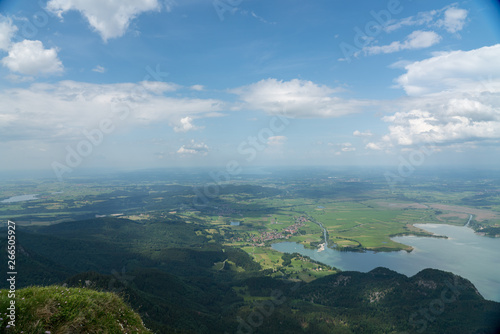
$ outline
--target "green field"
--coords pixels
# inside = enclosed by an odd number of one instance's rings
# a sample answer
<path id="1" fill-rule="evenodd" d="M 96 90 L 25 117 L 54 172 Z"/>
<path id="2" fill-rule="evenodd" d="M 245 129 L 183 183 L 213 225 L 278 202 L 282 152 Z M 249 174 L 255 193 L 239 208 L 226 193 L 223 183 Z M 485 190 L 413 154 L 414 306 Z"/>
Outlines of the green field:
<path id="1" fill-rule="evenodd" d="M 15 220 L 18 225 L 44 225 L 120 214 L 126 218 L 142 223 L 157 222 L 167 219 L 174 219 L 195 225 L 197 236 L 205 238 L 208 243 L 219 243 L 240 248 L 252 256 L 263 268 L 276 271 L 283 269 L 281 255 L 270 248 L 273 243 L 287 241 L 296 242 L 314 250 L 325 242 L 321 225 L 327 230 L 329 246 L 335 244 L 338 250 L 362 251 L 366 250 L 383 251 L 413 250 L 410 246 L 395 242 L 390 238 L 397 235 L 431 235 L 413 226 L 416 223 L 442 223 L 464 225 L 472 214 L 471 226 L 477 231 L 496 235 L 500 229 L 500 197 L 497 191 L 497 184 L 488 180 L 478 180 L 474 183 L 464 179 L 435 180 L 421 179 L 400 187 L 397 192 L 392 192 L 382 180 L 369 177 L 320 178 L 313 176 L 306 178 L 300 174 L 292 177 L 274 178 L 266 176 L 239 180 L 220 186 L 218 195 L 200 206 L 194 205 L 195 193 L 192 187 L 202 187 L 205 183 L 200 176 L 168 181 L 153 180 L 133 182 L 124 180 L 102 181 L 77 177 L 66 183 L 35 180 L 27 180 L 20 182 L 2 182 L 0 190 L 0 199 L 26 194 L 38 194 L 38 199 L 24 202 L 0 203 L 0 219 L 4 224 L 8 219 Z M 314 265 L 303 260 L 293 259 L 291 267 L 285 266 L 286 272 L 305 280 L 323 275 Z"/>

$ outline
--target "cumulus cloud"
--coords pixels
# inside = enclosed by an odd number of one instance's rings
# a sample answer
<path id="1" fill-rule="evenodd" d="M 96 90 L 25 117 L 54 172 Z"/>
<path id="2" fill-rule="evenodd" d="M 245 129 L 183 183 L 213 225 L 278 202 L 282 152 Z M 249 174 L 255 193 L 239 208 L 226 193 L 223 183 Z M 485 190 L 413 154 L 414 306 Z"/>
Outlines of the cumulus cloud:
<path id="1" fill-rule="evenodd" d="M 59 59 L 55 48 L 45 49 L 42 42 L 37 40 L 23 40 L 20 42 L 14 43 L 11 41 L 18 29 L 13 23 L 11 17 L 6 17 L 0 14 L 0 50 L 9 54 L 0 60 L 1 64 L 9 69 L 10 71 L 25 75 L 32 76 L 43 74 L 57 74 L 63 71 L 63 67 L 62 63 Z M 25 77 L 13 74 L 9 74 L 8 79 L 14 82 L 24 82 L 33 80 L 33 77 Z"/>
<path id="2" fill-rule="evenodd" d="M 208 154 L 209 148 L 204 142 L 196 143 L 193 139 L 189 144 L 183 145 L 179 148 L 177 152 L 178 154 L 189 155 L 201 155 L 205 156 Z"/>
<path id="3" fill-rule="evenodd" d="M 71 10 L 77 10 L 87 19 L 91 27 L 100 34 L 104 41 L 124 35 L 130 23 L 135 17 L 144 12 L 151 11 L 158 11 L 162 8 L 157 0 L 120 0 L 122 1 L 108 0 L 93 1 L 83 0 L 50 0 L 47 4 L 47 9 L 53 12 L 61 18 L 64 13 Z M 170 9 L 168 4 L 167 9 Z"/>
<path id="4" fill-rule="evenodd" d="M 447 31 L 451 33 L 455 33 L 463 29 L 469 11 L 459 8 L 453 7 L 447 9 L 444 14 L 444 18 L 438 21 L 437 25 L 444 27 Z"/>
<path id="5" fill-rule="evenodd" d="M 379 150 L 383 150 L 382 149 L 379 144 L 378 144 L 371 142 L 366 145 L 366 147 L 367 149 L 379 151 Z"/>
<path id="6" fill-rule="evenodd" d="M 168 124 L 177 124 L 179 120 L 189 115 L 197 114 L 197 118 L 218 116 L 223 106 L 222 101 L 211 99 L 201 99 L 183 98 L 178 96 L 172 97 L 164 94 L 176 89 L 177 85 L 168 83 L 154 82 L 111 84 L 94 84 L 71 81 L 62 81 L 54 84 L 38 83 L 33 84 L 28 88 L 18 88 L 10 89 L 0 92 L 0 138 L 4 141 L 23 140 L 59 141 L 79 138 L 83 129 L 94 129 L 103 119 L 108 118 L 119 124 L 122 130 L 137 125 L 146 125 L 161 122 Z"/>
<path id="7" fill-rule="evenodd" d="M 475 141 L 495 139 L 500 139 L 500 105 L 497 98 L 497 103 L 493 105 L 485 104 L 478 99 L 458 98 L 451 98 L 443 104 L 433 105 L 428 106 L 427 110 L 417 109 L 406 111 L 398 112 L 393 115 L 384 117 L 383 120 L 391 124 L 389 127 L 389 133 L 386 138 L 394 143 L 405 146 L 424 143 L 443 144 L 470 141 Z"/>
<path id="8" fill-rule="evenodd" d="M 186 132 L 188 131 L 197 129 L 199 127 L 197 127 L 192 124 L 193 119 L 191 117 L 187 116 L 188 117 L 181 118 L 179 123 L 181 123 L 179 125 L 174 127 L 174 131 L 177 132 Z"/>
<path id="9" fill-rule="evenodd" d="M 12 22 L 12 19 L 4 16 L 0 14 L 0 50 L 7 51 L 8 51 L 11 45 L 11 40 L 15 33 L 18 29 Z"/>
<path id="10" fill-rule="evenodd" d="M 449 90 L 458 91 L 476 91 L 485 89 L 483 84 L 489 76 L 500 77 L 500 62 L 498 62 L 500 55 L 500 44 L 467 51 L 459 51 L 445 52 L 424 60 L 415 62 L 405 66 L 406 73 L 397 78 L 396 82 L 405 90 L 408 95 L 414 96 Z M 498 83 L 488 83 L 498 88 Z"/>
<path id="11" fill-rule="evenodd" d="M 56 74 L 63 71 L 63 66 L 57 55 L 57 52 L 55 48 L 45 49 L 41 41 L 25 40 L 24 41 L 13 44 L 9 50 L 8 55 L 1 60 L 2 64 L 11 70 L 11 71 L 27 75 L 52 74 Z"/>
<path id="12" fill-rule="evenodd" d="M 284 114 L 290 117 L 299 117 L 303 118 L 316 117 L 336 117 L 354 113 L 359 111 L 362 106 L 367 105 L 366 101 L 346 100 L 333 95 L 341 91 L 341 89 L 335 89 L 322 85 L 316 84 L 310 81 L 295 79 L 288 81 L 278 81 L 277 79 L 269 78 L 250 85 L 231 90 L 232 93 L 239 95 L 240 99 L 244 102 L 244 106 L 251 109 L 261 110 L 270 114 Z"/>
<path id="13" fill-rule="evenodd" d="M 500 66 L 496 60 L 500 58 L 500 44 L 494 46 L 481 48 L 469 51 L 457 51 L 442 53 L 433 57 L 406 66 L 406 73 L 398 78 L 398 82 L 405 90 L 409 97 L 397 102 L 400 110 L 382 119 L 389 124 L 388 128 L 389 132 L 378 142 L 371 143 L 367 148 L 372 149 L 383 149 L 398 145 L 403 147 L 425 144 L 458 148 L 457 145 L 469 145 L 475 142 L 500 142 Z"/>
<path id="14" fill-rule="evenodd" d="M 423 31 L 417 30 L 408 35 L 404 41 L 395 41 L 388 45 L 378 46 L 367 46 L 362 49 L 363 53 L 371 55 L 378 54 L 384 53 L 382 54 L 392 53 L 404 50 L 411 50 L 418 49 L 427 48 L 436 44 L 440 42 L 441 38 L 438 34 L 433 31 Z"/>

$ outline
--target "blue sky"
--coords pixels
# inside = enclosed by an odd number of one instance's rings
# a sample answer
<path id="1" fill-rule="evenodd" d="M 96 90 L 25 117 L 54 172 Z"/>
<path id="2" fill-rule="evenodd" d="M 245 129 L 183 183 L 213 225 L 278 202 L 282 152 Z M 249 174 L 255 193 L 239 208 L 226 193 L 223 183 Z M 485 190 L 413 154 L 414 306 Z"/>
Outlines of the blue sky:
<path id="1" fill-rule="evenodd" d="M 242 166 L 263 165 L 398 165 L 404 160 L 420 165 L 479 165 L 496 168 L 499 162 L 500 120 L 500 22 L 496 2 L 483 0 L 462 2 L 415 0 L 361 1 L 159 0 L 89 1 L 77 0 L 8 1 L 0 1 L 0 170 L 37 169 L 54 170 L 60 177 L 80 168 L 98 167 L 131 169 L 180 166 L 223 166 L 235 162 Z"/>

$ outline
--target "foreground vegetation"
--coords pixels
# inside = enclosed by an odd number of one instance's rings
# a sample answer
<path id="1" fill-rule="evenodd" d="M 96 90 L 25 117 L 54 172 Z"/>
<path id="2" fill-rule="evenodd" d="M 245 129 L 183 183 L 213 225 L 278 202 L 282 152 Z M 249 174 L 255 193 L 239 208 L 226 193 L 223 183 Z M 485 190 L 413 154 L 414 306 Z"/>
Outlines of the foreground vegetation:
<path id="1" fill-rule="evenodd" d="M 1 333 L 49 333 L 53 334 L 66 333 L 84 334 L 91 333 L 133 333 L 144 334 L 152 332 L 145 328 L 140 317 L 114 293 L 108 292 L 100 292 L 83 288 L 69 288 L 61 286 L 51 286 L 47 287 L 28 287 L 16 291 L 16 304 L 15 320 L 4 314 L 1 321 Z M 0 308 L 6 311 L 10 303 L 7 290 L 0 290 Z"/>

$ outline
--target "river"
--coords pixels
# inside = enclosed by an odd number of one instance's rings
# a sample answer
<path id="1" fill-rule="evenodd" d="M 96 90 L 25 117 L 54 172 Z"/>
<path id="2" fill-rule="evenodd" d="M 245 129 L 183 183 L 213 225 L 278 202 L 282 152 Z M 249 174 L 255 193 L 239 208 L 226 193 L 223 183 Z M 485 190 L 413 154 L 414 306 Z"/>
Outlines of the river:
<path id="1" fill-rule="evenodd" d="M 481 236 L 477 234 L 471 229 L 465 226 L 456 226 L 441 224 L 415 224 L 415 226 L 438 235 L 445 235 L 449 239 L 439 238 L 408 236 L 393 237 L 394 241 L 414 247 L 413 251 L 409 253 L 405 251 L 391 252 L 340 252 L 327 247 L 322 251 L 307 249 L 301 244 L 290 242 L 285 242 L 273 244 L 272 248 L 281 252 L 291 253 L 296 252 L 328 265 L 334 266 L 340 269 L 366 272 L 380 266 L 385 267 L 406 275 L 411 276 L 426 268 L 432 268 L 452 272 L 470 280 L 486 299 L 500 302 L 500 268 L 498 261 L 500 250 L 500 239 Z"/>

